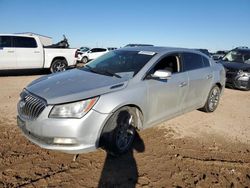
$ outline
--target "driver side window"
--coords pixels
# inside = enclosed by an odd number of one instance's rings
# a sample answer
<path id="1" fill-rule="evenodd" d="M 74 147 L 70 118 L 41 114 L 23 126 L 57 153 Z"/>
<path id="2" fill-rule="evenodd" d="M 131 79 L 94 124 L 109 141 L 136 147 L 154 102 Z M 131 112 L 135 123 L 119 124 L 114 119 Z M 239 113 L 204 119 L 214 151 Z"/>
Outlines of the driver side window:
<path id="1" fill-rule="evenodd" d="M 169 55 L 163 58 L 150 70 L 149 75 L 154 74 L 155 71 L 160 70 L 165 70 L 171 72 L 173 74 L 180 72 L 181 68 L 180 70 L 180 58 L 178 54 L 172 54 L 174 55 Z"/>

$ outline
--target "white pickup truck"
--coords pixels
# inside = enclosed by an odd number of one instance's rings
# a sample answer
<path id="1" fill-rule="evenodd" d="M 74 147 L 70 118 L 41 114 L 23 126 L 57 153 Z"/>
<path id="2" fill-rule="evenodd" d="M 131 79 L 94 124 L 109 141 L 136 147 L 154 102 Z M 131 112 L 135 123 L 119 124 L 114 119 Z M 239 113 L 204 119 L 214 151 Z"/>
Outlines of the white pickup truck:
<path id="1" fill-rule="evenodd" d="M 33 35 L 15 34 L 0 34 L 0 70 L 21 69 L 41 69 L 45 68 L 50 69 L 51 72 L 57 72 L 64 71 L 67 67 L 76 65 L 77 49 L 63 48 L 55 48 L 44 47 L 41 42 L 38 36 Z"/>

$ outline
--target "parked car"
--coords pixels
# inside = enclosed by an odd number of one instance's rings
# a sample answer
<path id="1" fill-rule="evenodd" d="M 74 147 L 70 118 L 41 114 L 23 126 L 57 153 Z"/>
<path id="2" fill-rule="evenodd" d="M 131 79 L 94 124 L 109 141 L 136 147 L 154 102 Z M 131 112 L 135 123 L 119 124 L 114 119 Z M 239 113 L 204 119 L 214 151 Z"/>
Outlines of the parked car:
<path id="1" fill-rule="evenodd" d="M 135 136 L 135 131 L 147 128 L 184 113 L 200 108 L 206 112 L 213 112 L 217 108 L 225 83 L 225 70 L 221 64 L 217 64 L 202 53 L 195 50 L 174 48 L 156 47 L 132 47 L 112 51 L 90 62 L 82 68 L 74 69 L 58 74 L 44 76 L 32 82 L 22 91 L 18 105 L 18 125 L 24 134 L 29 140 L 43 148 L 76 154 L 91 151 L 101 146 L 111 153 L 120 154 L 129 150 Z"/>
<path id="2" fill-rule="evenodd" d="M 233 88 L 245 90 L 250 90 L 250 49 L 246 48 L 235 48 L 225 55 L 218 63 L 220 63 L 225 67 L 226 73 L 226 85 Z"/>
<path id="3" fill-rule="evenodd" d="M 51 72 L 58 72 L 63 71 L 69 66 L 74 66 L 76 63 L 76 49 L 62 48 L 63 47 L 58 48 L 54 47 L 50 48 L 48 47 L 44 48 L 39 38 L 39 37 L 31 35 L 9 34 L 0 34 L 0 70 L 21 69 L 50 69 Z"/>
<path id="4" fill-rule="evenodd" d="M 109 51 L 107 48 L 93 48 L 89 50 L 84 53 L 78 55 L 78 61 L 80 61 L 85 64 L 89 61 L 97 58 L 101 56 Z"/>
<path id="5" fill-rule="evenodd" d="M 222 59 L 227 53 L 226 51 L 217 51 L 216 53 L 212 54 L 212 58 L 217 61 L 218 60 Z"/>

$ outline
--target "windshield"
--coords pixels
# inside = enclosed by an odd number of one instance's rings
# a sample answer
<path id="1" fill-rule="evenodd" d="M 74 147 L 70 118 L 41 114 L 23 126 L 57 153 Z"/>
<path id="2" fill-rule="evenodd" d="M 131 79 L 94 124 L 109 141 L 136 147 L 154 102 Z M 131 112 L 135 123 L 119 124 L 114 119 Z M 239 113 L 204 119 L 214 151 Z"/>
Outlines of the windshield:
<path id="1" fill-rule="evenodd" d="M 81 46 L 80 51 L 84 52 L 89 50 L 90 49 L 86 47 L 82 47 Z"/>
<path id="2" fill-rule="evenodd" d="M 109 76 L 114 76 L 119 78 L 124 77 L 128 77 L 129 79 L 135 76 L 142 68 L 155 54 L 154 52 L 138 51 L 137 51 L 115 50 L 107 53 L 104 55 L 90 62 L 84 67 L 81 69 L 93 72 L 99 74 L 103 74 Z"/>
<path id="3" fill-rule="evenodd" d="M 224 56 L 222 60 L 232 62 L 246 63 L 250 64 L 250 52 L 246 53 L 248 52 L 244 52 L 237 50 L 233 50 L 231 51 Z"/>

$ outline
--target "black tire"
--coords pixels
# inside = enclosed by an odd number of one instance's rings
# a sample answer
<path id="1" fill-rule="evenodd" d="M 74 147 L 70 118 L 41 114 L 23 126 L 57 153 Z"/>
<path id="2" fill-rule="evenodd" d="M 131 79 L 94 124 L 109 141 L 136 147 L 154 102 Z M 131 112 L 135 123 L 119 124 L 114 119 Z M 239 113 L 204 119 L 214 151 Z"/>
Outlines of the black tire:
<path id="1" fill-rule="evenodd" d="M 135 128 L 138 124 L 138 120 L 135 108 L 127 107 L 122 107 L 122 108 L 116 111 L 110 118 L 105 125 L 102 132 L 100 140 L 100 146 L 106 150 L 109 154 L 116 155 L 124 154 L 130 150 L 134 140 L 136 134 L 136 130 Z"/>
<path id="2" fill-rule="evenodd" d="M 81 61 L 82 63 L 86 64 L 88 62 L 88 58 L 85 56 L 84 56 Z"/>
<path id="3" fill-rule="evenodd" d="M 50 70 L 52 73 L 61 72 L 65 71 L 67 67 L 67 63 L 66 60 L 62 59 L 57 59 L 53 61 L 51 66 L 50 69 Z"/>
<path id="4" fill-rule="evenodd" d="M 210 113 L 210 112 L 214 112 L 216 109 L 219 103 L 221 91 L 219 87 L 216 85 L 217 86 L 213 86 L 209 93 L 205 106 L 202 108 L 201 109 L 202 111 Z"/>

